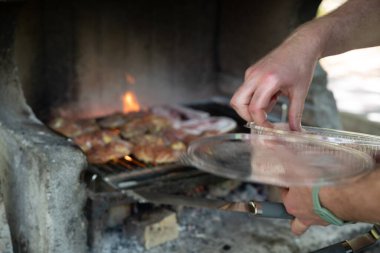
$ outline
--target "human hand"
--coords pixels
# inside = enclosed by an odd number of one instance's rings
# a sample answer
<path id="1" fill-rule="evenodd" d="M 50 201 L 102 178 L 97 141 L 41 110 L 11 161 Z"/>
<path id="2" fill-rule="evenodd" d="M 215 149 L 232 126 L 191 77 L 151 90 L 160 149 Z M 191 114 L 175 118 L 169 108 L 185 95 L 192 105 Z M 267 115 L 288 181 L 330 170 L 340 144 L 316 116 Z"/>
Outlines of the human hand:
<path id="1" fill-rule="evenodd" d="M 281 193 L 282 199 L 288 213 L 289 213 L 295 217 L 291 222 L 291 231 L 296 235 L 300 235 L 304 233 L 310 226 L 315 225 L 320 225 L 325 226 L 329 224 L 321 219 L 318 215 L 314 213 L 313 206 L 312 196 L 312 192 L 311 188 L 307 187 L 292 187 L 290 188 L 282 188 Z"/>
<path id="2" fill-rule="evenodd" d="M 374 223 L 378 223 L 380 219 L 380 202 L 377 200 L 380 193 L 380 168 L 379 166 L 370 173 L 358 179 L 341 185 L 320 188 L 319 197 L 321 205 L 326 208 L 339 218 L 345 221 L 361 222 Z M 311 225 L 320 225 L 324 226 L 329 225 L 313 212 L 312 191 L 310 187 L 291 187 L 289 188 L 283 188 L 281 193 L 282 199 L 288 213 L 295 217 L 291 224 L 291 229 L 294 234 L 300 235 L 306 231 Z"/>
<path id="3" fill-rule="evenodd" d="M 260 126 L 273 127 L 267 120 L 267 113 L 271 111 L 277 100 L 280 95 L 288 96 L 290 102 L 289 115 L 289 125 L 291 130 L 301 130 L 301 119 L 305 100 L 310 84 L 315 66 L 319 57 L 319 43 L 309 33 L 302 30 L 296 32 L 269 54 L 246 70 L 244 82 L 231 98 L 231 105 L 238 113 L 243 118 L 247 121 L 253 121 Z"/>

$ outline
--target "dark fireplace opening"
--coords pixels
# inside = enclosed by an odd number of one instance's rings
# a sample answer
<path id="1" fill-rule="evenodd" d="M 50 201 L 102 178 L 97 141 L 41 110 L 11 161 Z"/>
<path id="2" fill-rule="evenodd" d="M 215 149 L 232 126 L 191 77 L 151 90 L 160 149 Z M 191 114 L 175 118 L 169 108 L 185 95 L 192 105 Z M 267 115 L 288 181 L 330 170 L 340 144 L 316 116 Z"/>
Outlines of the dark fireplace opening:
<path id="1" fill-rule="evenodd" d="M 279 1 L 259 2 L 245 1 L 237 5 L 227 1 L 216 0 L 210 1 L 190 1 L 186 2 L 168 1 L 153 3 L 149 1 L 52 1 L 34 0 L 24 2 L 19 15 L 15 39 L 15 54 L 26 99 L 38 117 L 46 120 L 54 109 L 66 108 L 64 113 L 87 116 L 99 116 L 121 109 L 120 99 L 123 93 L 130 90 L 134 91 L 142 105 L 188 103 L 218 95 L 230 96 L 241 82 L 246 68 L 276 46 L 299 24 L 314 17 L 319 1 L 307 3 L 300 1 Z"/>

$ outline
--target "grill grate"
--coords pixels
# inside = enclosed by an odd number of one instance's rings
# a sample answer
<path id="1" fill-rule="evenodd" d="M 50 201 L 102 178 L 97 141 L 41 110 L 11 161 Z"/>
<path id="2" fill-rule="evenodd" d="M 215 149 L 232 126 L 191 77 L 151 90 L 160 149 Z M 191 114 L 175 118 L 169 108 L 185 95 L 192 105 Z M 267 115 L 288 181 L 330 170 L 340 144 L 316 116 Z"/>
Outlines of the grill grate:
<path id="1" fill-rule="evenodd" d="M 102 181 L 116 190 L 140 187 L 142 186 L 162 184 L 177 181 L 185 180 L 191 178 L 209 175 L 207 173 L 200 171 L 193 167 L 179 163 L 175 163 L 162 165 L 147 164 L 138 160 L 133 155 L 103 164 L 90 164 L 88 169 L 91 173 L 100 177 Z M 247 132 L 250 130 L 243 126 L 245 123 L 227 103 L 209 101 L 186 106 L 191 108 L 207 112 L 213 116 L 226 116 L 236 120 L 238 127 L 235 131 L 240 132 Z M 277 107 L 269 116 L 271 120 L 277 122 L 281 121 L 282 114 L 281 111 L 282 106 L 280 103 Z"/>
<path id="2" fill-rule="evenodd" d="M 156 166 L 147 165 L 135 159 L 128 161 L 124 159 L 119 159 L 119 160 L 100 165 L 90 165 L 88 169 L 100 176 L 107 183 L 116 189 L 125 189 L 154 183 L 158 181 L 175 180 L 191 177 L 198 175 L 204 174 L 204 173 L 192 167 L 182 165 L 178 163 Z"/>

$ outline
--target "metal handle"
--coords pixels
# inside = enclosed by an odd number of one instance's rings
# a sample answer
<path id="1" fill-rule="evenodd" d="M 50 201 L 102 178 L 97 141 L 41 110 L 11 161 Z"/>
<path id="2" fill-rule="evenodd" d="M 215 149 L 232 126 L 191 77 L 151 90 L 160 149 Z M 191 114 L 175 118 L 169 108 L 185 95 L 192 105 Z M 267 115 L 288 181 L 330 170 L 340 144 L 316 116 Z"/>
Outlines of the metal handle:
<path id="1" fill-rule="evenodd" d="M 326 247 L 318 250 L 316 251 L 310 252 L 313 253 L 351 253 L 353 252 L 352 249 L 347 242 L 348 241 L 343 241 Z"/>
<path id="2" fill-rule="evenodd" d="M 377 243 L 380 238 L 379 231 L 379 224 L 375 224 L 371 230 L 367 233 L 359 235 L 354 238 L 350 240 L 348 240 L 329 246 L 326 247 L 316 251 L 311 252 L 314 253 L 358 253 L 369 248 L 373 246 Z"/>
<path id="3" fill-rule="evenodd" d="M 285 207 L 282 203 L 272 202 L 260 202 L 250 201 L 249 204 L 252 213 L 261 217 L 269 218 L 290 219 L 294 219 L 294 216 L 293 216 L 287 212 Z"/>

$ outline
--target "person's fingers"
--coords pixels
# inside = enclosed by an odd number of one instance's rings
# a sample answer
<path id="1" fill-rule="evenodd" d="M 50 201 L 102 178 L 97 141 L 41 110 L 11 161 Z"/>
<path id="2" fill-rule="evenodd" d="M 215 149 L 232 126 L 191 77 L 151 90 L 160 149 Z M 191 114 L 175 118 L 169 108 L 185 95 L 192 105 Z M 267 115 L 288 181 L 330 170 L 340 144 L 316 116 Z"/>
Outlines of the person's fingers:
<path id="1" fill-rule="evenodd" d="M 273 108 L 276 104 L 280 95 L 280 92 L 277 92 L 276 94 L 271 97 L 273 98 L 271 98 L 268 106 L 266 110 L 267 113 L 271 112 Z"/>
<path id="2" fill-rule="evenodd" d="M 266 109 L 259 109 L 251 110 L 251 109 L 249 110 L 251 117 L 252 121 L 256 124 L 260 126 L 271 128 L 275 127 L 268 121 L 267 120 L 267 116 Z"/>
<path id="3" fill-rule="evenodd" d="M 298 236 L 303 234 L 309 227 L 309 226 L 304 224 L 302 221 L 297 218 L 295 218 L 295 219 L 291 221 L 291 230 L 293 234 L 298 235 Z"/>
<path id="4" fill-rule="evenodd" d="M 259 125 L 268 127 L 272 127 L 274 126 L 267 121 L 267 112 L 269 112 L 276 102 L 279 92 L 277 89 L 277 84 L 278 80 L 270 76 L 259 81 L 262 85 L 256 89 L 252 97 L 251 101 L 249 105 L 249 111 L 254 122 Z"/>
<path id="5" fill-rule="evenodd" d="M 249 106 L 253 95 L 254 95 L 257 84 L 258 76 L 251 76 L 250 79 L 245 79 L 245 82 L 240 86 L 231 99 L 230 104 L 240 116 L 248 122 L 252 121 L 252 119 L 251 115 L 249 111 Z"/>
<path id="6" fill-rule="evenodd" d="M 253 95 L 254 90 L 251 88 L 255 88 L 253 87 L 247 87 L 243 85 L 239 87 L 239 88 L 235 93 L 231 99 L 230 104 L 231 106 L 239 115 L 241 117 L 248 122 L 252 121 L 251 116 L 249 110 L 249 104 Z"/>
<path id="7" fill-rule="evenodd" d="M 303 130 L 302 129 L 301 125 L 302 115 L 304 107 L 304 102 L 305 98 L 302 94 L 298 93 L 293 94 L 295 95 L 290 96 L 290 104 L 288 116 L 289 116 L 289 124 L 290 130 L 299 131 Z"/>

